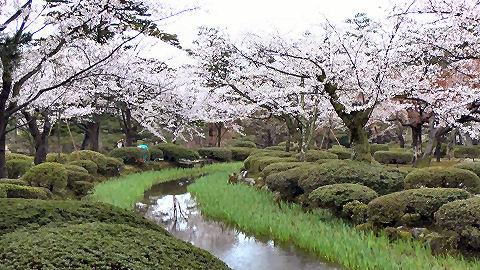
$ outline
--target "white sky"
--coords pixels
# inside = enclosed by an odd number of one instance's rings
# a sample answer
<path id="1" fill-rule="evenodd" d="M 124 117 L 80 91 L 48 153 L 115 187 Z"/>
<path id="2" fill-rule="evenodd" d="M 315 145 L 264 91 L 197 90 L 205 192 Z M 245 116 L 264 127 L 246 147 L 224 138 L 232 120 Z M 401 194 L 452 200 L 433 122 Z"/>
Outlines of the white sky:
<path id="1" fill-rule="evenodd" d="M 381 17 L 385 8 L 389 6 L 391 0 L 198 0 L 199 10 L 185 13 L 167 20 L 161 28 L 168 32 L 177 34 L 184 48 L 191 48 L 191 42 L 195 40 L 200 26 L 217 27 L 227 32 L 234 40 L 246 32 L 263 33 L 270 33 L 276 31 L 282 34 L 295 36 L 303 33 L 316 23 L 321 22 L 324 16 L 334 22 L 343 21 L 348 18 L 353 18 L 356 13 L 365 12 L 370 17 Z M 187 6 L 192 0 L 174 0 L 181 6 Z"/>

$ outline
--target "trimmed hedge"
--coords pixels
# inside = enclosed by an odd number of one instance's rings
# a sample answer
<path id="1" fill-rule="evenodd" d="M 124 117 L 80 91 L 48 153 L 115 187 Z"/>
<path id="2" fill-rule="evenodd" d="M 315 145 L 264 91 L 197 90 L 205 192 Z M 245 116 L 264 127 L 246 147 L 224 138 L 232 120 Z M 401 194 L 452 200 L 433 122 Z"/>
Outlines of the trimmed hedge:
<path id="1" fill-rule="evenodd" d="M 95 185 L 88 181 L 74 181 L 71 186 L 73 191 L 74 191 L 77 196 L 83 196 L 87 195 L 88 191 L 92 189 L 93 189 L 94 186 Z"/>
<path id="2" fill-rule="evenodd" d="M 13 159 L 6 161 L 7 174 L 9 178 L 19 178 L 27 172 L 34 165 L 32 161 L 28 160 L 20 159 Z"/>
<path id="3" fill-rule="evenodd" d="M 102 175 L 113 177 L 114 176 L 119 176 L 121 170 L 124 165 L 123 160 L 118 158 L 108 157 L 106 157 L 106 170 L 102 172 Z"/>
<path id="4" fill-rule="evenodd" d="M 159 160 L 163 160 L 164 156 L 163 151 L 159 149 L 154 147 L 150 147 L 149 149 L 150 155 L 150 160 L 153 161 Z"/>
<path id="5" fill-rule="evenodd" d="M 74 183 L 79 181 L 86 182 L 93 182 L 94 179 L 93 178 L 90 174 L 73 170 L 67 170 L 68 183 L 67 186 L 71 188 L 74 186 Z"/>
<path id="6" fill-rule="evenodd" d="M 150 156 L 149 151 L 143 148 L 135 147 L 124 147 L 120 148 L 116 148 L 111 151 L 110 150 L 109 156 L 112 157 L 122 159 L 124 164 L 132 165 L 136 165 L 141 164 L 144 162 L 144 156 L 146 155 Z"/>
<path id="7" fill-rule="evenodd" d="M 319 165 L 317 168 L 302 176 L 299 181 L 299 186 L 308 194 L 317 188 L 326 185 L 347 183 L 364 185 L 374 190 L 379 194 L 382 195 L 402 190 L 403 188 L 403 183 L 406 173 L 396 169 L 384 166 L 376 165 L 350 160 L 333 160 Z"/>
<path id="8" fill-rule="evenodd" d="M 366 204 L 378 197 L 378 194 L 373 190 L 367 187 L 361 185 L 355 184 L 334 184 L 320 187 L 311 192 L 308 197 L 311 202 L 310 205 L 314 207 L 326 208 L 330 208 L 335 210 L 338 212 L 342 211 L 344 205 L 350 202 L 354 201 L 358 201 L 362 203 Z"/>
<path id="9" fill-rule="evenodd" d="M 9 184 L 0 184 L 0 194 L 4 194 L 3 198 L 14 198 L 35 199 L 39 199 L 46 200 L 52 198 L 52 193 L 47 189 L 39 187 L 33 187 L 21 185 Z"/>
<path id="10" fill-rule="evenodd" d="M 352 150 L 342 147 L 336 147 L 326 150 L 329 152 L 337 155 L 338 159 L 344 160 L 346 159 L 350 159 L 352 155 Z"/>
<path id="11" fill-rule="evenodd" d="M 442 230 L 447 230 L 457 232 L 459 243 L 462 248 L 467 248 L 480 249 L 480 197 L 474 197 L 469 199 L 456 201 L 445 204 L 435 213 L 435 225 Z"/>
<path id="12" fill-rule="evenodd" d="M 466 158 L 475 159 L 480 157 L 480 150 L 478 147 L 472 146 L 457 146 L 454 151 L 454 157 L 457 158 Z"/>
<path id="13" fill-rule="evenodd" d="M 295 156 L 296 153 L 292 152 L 278 151 L 263 150 L 259 151 L 256 151 L 251 154 L 244 162 L 244 167 L 246 170 L 250 170 L 250 168 L 253 162 L 254 162 L 258 159 L 265 157 L 272 157 L 289 158 Z M 298 161 L 296 159 L 296 157 L 294 161 Z"/>
<path id="14" fill-rule="evenodd" d="M 64 166 L 67 170 L 79 172 L 83 173 L 87 173 L 88 175 L 88 171 L 84 168 L 80 166 L 75 165 L 65 164 Z"/>
<path id="15" fill-rule="evenodd" d="M 450 202 L 458 200 L 466 199 L 471 197 L 470 193 L 462 189 L 450 188 L 423 188 L 421 189 L 414 189 L 397 192 L 379 197 L 371 201 L 368 205 L 368 220 L 375 224 L 388 226 L 409 223 L 409 219 L 414 215 L 419 216 L 418 224 L 428 224 L 432 222 L 434 213 L 443 205 Z"/>
<path id="16" fill-rule="evenodd" d="M 251 160 L 248 172 L 253 174 L 262 172 L 264 168 L 271 164 L 277 163 L 280 162 L 294 162 L 299 161 L 294 157 L 284 157 L 286 158 L 280 157 L 265 156 L 261 156 L 259 157 Z"/>
<path id="17" fill-rule="evenodd" d="M 367 218 L 368 218 L 367 212 L 368 206 L 365 204 L 356 200 L 349 202 L 344 205 L 342 211 L 342 215 L 350 219 L 356 224 L 363 224 L 367 222 Z"/>
<path id="18" fill-rule="evenodd" d="M 389 146 L 386 144 L 370 144 L 370 152 L 373 156 L 377 151 L 389 151 Z"/>
<path id="19" fill-rule="evenodd" d="M 67 171 L 63 165 L 58 163 L 46 162 L 35 166 L 31 168 L 24 174 L 23 179 L 33 186 L 43 187 L 55 192 L 64 189 L 67 185 L 67 181 L 68 177 L 67 175 Z"/>
<path id="20" fill-rule="evenodd" d="M 436 188 L 434 187 L 453 188 L 459 188 L 464 189 L 472 193 L 480 193 L 480 178 L 474 173 L 470 171 L 456 168 L 429 167 L 429 168 L 418 169 L 411 172 L 406 176 L 404 186 L 405 184 L 405 189 L 414 189 L 423 187 Z"/>
<path id="21" fill-rule="evenodd" d="M 89 150 L 83 150 L 81 151 L 73 152 L 69 154 L 68 159 L 70 161 L 77 161 L 78 159 L 83 160 L 88 160 L 94 162 L 97 166 L 97 167 L 100 172 L 106 170 L 106 165 L 107 161 L 106 160 L 106 156 L 98 152 L 93 151 Z"/>
<path id="22" fill-rule="evenodd" d="M 195 151 L 189 149 L 184 146 L 168 143 L 163 143 L 156 146 L 159 149 L 163 151 L 165 160 L 178 162 L 180 159 L 191 160 L 196 160 L 200 158 L 199 154 Z"/>
<path id="23" fill-rule="evenodd" d="M 235 161 L 243 161 L 248 158 L 249 155 L 253 153 L 256 149 L 243 147 L 232 147 L 234 148 L 230 148 L 232 155 L 232 159 Z"/>
<path id="24" fill-rule="evenodd" d="M 310 162 L 314 162 L 319 160 L 338 159 L 338 156 L 335 154 L 327 151 L 315 150 L 307 150 L 305 154 L 305 161 Z"/>
<path id="25" fill-rule="evenodd" d="M 268 175 L 275 173 L 286 171 L 293 168 L 307 164 L 303 162 L 280 162 L 278 163 L 274 163 L 267 166 L 262 170 L 262 175 L 265 179 Z"/>
<path id="26" fill-rule="evenodd" d="M 33 162 L 34 158 L 35 157 L 24 155 L 25 154 L 10 153 L 6 153 L 5 155 L 6 161 L 13 160 L 13 159 L 17 159 L 28 160 Z"/>
<path id="27" fill-rule="evenodd" d="M 68 162 L 68 155 L 64 153 L 60 153 L 60 160 L 58 157 L 58 153 L 49 153 L 48 155 L 47 153 L 46 160 L 48 162 L 55 162 L 59 163 L 64 164 Z"/>
<path id="28" fill-rule="evenodd" d="M 191 244 L 177 239 L 172 236 L 141 228 L 137 228 L 121 224 L 95 223 L 87 223 L 57 227 L 47 226 L 34 231 L 19 231 L 4 235 L 0 241 L 0 263 L 8 266 L 7 270 L 14 269 L 159 269 L 229 269 L 227 265 L 206 251 L 196 247 Z"/>
<path id="29" fill-rule="evenodd" d="M 409 152 L 397 151 L 384 151 L 378 150 L 380 151 L 376 151 L 373 155 L 373 158 L 380 163 L 385 164 L 408 164 L 412 162 L 413 158 L 413 154 Z"/>
<path id="30" fill-rule="evenodd" d="M 455 168 L 468 170 L 474 173 L 478 176 L 480 177 L 480 162 L 464 162 L 454 165 Z"/>
<path id="31" fill-rule="evenodd" d="M 242 142 L 238 142 L 234 144 L 234 147 L 251 148 L 255 148 L 257 147 L 255 143 L 251 141 L 240 141 Z"/>
<path id="32" fill-rule="evenodd" d="M 91 175 L 97 174 L 98 170 L 98 168 L 95 162 L 88 160 L 77 160 L 75 161 L 69 162 L 68 165 L 73 165 L 77 166 L 82 167 L 87 170 L 89 174 L 93 174 Z"/>
<path id="33" fill-rule="evenodd" d="M 0 184 L 11 184 L 24 186 L 28 186 L 28 183 L 25 181 L 21 179 L 12 179 L 2 178 L 4 179 L 0 179 Z"/>
<path id="34" fill-rule="evenodd" d="M 265 178 L 265 183 L 270 190 L 279 192 L 280 198 L 287 201 L 294 201 L 295 197 L 296 197 L 304 193 L 302 189 L 298 184 L 299 179 L 301 178 L 303 174 L 308 173 L 308 171 L 313 170 L 320 165 L 314 164 L 315 165 L 308 164 L 304 164 L 306 165 L 301 165 L 288 170 L 270 174 Z"/>
<path id="35" fill-rule="evenodd" d="M 232 158 L 232 153 L 230 149 L 224 148 L 210 147 L 212 148 L 201 148 L 197 150 L 200 156 L 205 157 L 219 161 L 230 161 Z"/>

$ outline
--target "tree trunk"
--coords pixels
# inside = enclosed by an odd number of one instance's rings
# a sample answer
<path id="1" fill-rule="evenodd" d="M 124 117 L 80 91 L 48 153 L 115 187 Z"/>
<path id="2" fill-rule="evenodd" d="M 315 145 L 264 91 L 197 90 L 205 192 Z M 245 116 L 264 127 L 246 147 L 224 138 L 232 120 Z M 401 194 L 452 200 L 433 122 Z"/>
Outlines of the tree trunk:
<path id="1" fill-rule="evenodd" d="M 289 132 L 287 132 L 286 143 L 286 152 L 290 152 L 291 142 L 290 143 L 291 137 Z"/>
<path id="2" fill-rule="evenodd" d="M 126 138 L 125 142 L 125 146 L 130 147 L 134 145 L 132 144 L 136 141 L 137 129 L 136 125 L 133 122 L 130 109 L 126 108 L 121 110 L 122 120 L 120 123 L 123 130 L 125 134 Z"/>
<path id="3" fill-rule="evenodd" d="M 82 150 L 86 150 L 88 145 L 89 145 L 90 140 L 89 135 L 89 133 L 87 132 L 85 132 L 85 135 L 80 148 Z"/>
<path id="4" fill-rule="evenodd" d="M 437 143 L 434 154 L 435 154 L 436 160 L 436 162 L 440 162 L 441 160 L 441 147 L 442 143 L 439 139 L 437 142 Z"/>
<path id="5" fill-rule="evenodd" d="M 422 125 L 416 125 L 411 127 L 412 133 L 412 148 L 414 152 L 412 163 L 413 167 L 417 167 L 419 161 L 421 157 L 422 149 L 422 142 L 421 137 L 422 129 Z"/>
<path id="6" fill-rule="evenodd" d="M 217 133 L 217 140 L 216 145 L 217 147 L 221 147 L 222 134 L 223 124 L 224 123 L 215 123 L 215 126 L 217 130 L 216 129 Z"/>
<path id="7" fill-rule="evenodd" d="M 89 138 L 90 145 L 89 149 L 93 151 L 99 152 L 99 137 L 100 125 L 100 121 L 98 120 L 94 122 L 88 122 L 87 125 L 87 134 Z"/>
<path id="8" fill-rule="evenodd" d="M 401 125 L 397 125 L 397 127 L 395 131 L 398 141 L 399 139 L 399 144 L 400 148 L 405 148 L 405 140 L 403 134 L 405 128 Z"/>
<path id="9" fill-rule="evenodd" d="M 351 134 L 351 140 L 354 145 L 354 152 L 352 158 L 354 160 L 365 161 L 370 163 L 372 158 L 371 156 L 369 144 L 366 131 L 361 123 L 357 124 L 353 121 L 354 123 L 348 127 Z"/>
<path id="10" fill-rule="evenodd" d="M 6 127 L 7 125 L 3 117 L 1 118 L 0 119 L 0 178 L 7 178 L 6 163 Z"/>
<path id="11" fill-rule="evenodd" d="M 42 113 L 44 121 L 43 127 L 43 131 L 41 133 L 38 127 L 37 120 L 28 112 L 24 111 L 23 114 L 27 122 L 27 126 L 32 137 L 33 137 L 35 146 L 34 163 L 37 165 L 46 162 L 46 156 L 48 152 L 48 137 L 52 124 L 47 113 Z"/>

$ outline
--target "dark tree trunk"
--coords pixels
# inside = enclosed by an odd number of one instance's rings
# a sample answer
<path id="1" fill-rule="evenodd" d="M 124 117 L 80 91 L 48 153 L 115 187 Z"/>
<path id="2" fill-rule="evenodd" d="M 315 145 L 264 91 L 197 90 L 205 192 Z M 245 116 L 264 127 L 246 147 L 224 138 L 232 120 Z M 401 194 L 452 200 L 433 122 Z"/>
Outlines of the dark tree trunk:
<path id="1" fill-rule="evenodd" d="M 290 143 L 291 145 L 290 138 L 291 140 L 290 134 L 291 133 L 287 132 L 286 145 L 286 152 L 290 152 L 290 147 L 291 147 Z"/>
<path id="2" fill-rule="evenodd" d="M 405 128 L 403 126 L 399 125 L 397 125 L 396 132 L 395 131 L 398 141 L 399 139 L 399 144 L 400 148 L 405 148 L 405 140 L 403 134 Z"/>
<path id="3" fill-rule="evenodd" d="M 85 134 L 84 138 L 82 142 L 82 144 L 80 148 L 82 150 L 86 150 L 90 140 L 88 132 L 85 132 Z"/>
<path id="4" fill-rule="evenodd" d="M 126 138 L 125 142 L 125 146 L 129 147 L 133 146 L 133 143 L 136 142 L 137 131 L 137 127 L 136 126 L 133 122 L 133 120 L 131 116 L 131 110 L 127 108 L 126 109 L 122 109 L 121 112 L 122 120 L 120 124 L 125 134 Z"/>
<path id="5" fill-rule="evenodd" d="M 217 134 L 216 135 L 217 139 L 216 137 L 217 140 L 216 145 L 217 147 L 221 147 L 222 135 L 223 123 L 215 123 L 214 126 L 215 124 Z"/>
<path id="6" fill-rule="evenodd" d="M 412 148 L 414 152 L 412 163 L 413 167 L 417 167 L 419 161 L 421 157 L 422 147 L 422 125 L 416 125 L 411 127 L 412 133 Z"/>
<path id="7" fill-rule="evenodd" d="M 44 121 L 43 127 L 43 131 L 41 133 L 37 123 L 36 118 L 29 113 L 24 110 L 23 114 L 27 122 L 28 129 L 30 133 L 34 140 L 35 145 L 35 149 L 34 162 L 37 165 L 46 162 L 46 156 L 48 152 L 48 137 L 52 124 L 47 113 L 46 112 L 42 114 Z"/>
<path id="8" fill-rule="evenodd" d="M 99 150 L 99 137 L 100 125 L 100 121 L 97 120 L 96 122 L 91 122 L 87 123 L 87 130 L 86 134 L 88 135 L 90 146 L 90 150 L 98 152 Z"/>
<path id="9" fill-rule="evenodd" d="M 7 125 L 3 117 L 0 120 L 0 178 L 7 178 L 6 163 L 6 127 Z"/>
<path id="10" fill-rule="evenodd" d="M 371 162 L 371 156 L 369 144 L 367 134 L 362 123 L 362 122 L 353 121 L 352 125 L 347 126 L 351 134 L 351 140 L 354 145 L 354 152 L 352 158 L 353 160 L 357 160 L 362 161 Z"/>
<path id="11" fill-rule="evenodd" d="M 436 161 L 439 162 L 441 161 L 441 147 L 442 143 L 439 139 L 437 142 L 437 144 L 435 150 L 435 154 L 434 152 L 436 159 Z"/>

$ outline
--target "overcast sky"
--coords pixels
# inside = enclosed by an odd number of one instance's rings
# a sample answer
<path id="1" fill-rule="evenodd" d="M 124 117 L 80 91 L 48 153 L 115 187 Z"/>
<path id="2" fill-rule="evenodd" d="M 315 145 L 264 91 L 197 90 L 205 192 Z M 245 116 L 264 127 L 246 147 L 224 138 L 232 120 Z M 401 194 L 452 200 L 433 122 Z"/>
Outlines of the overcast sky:
<path id="1" fill-rule="evenodd" d="M 191 42 L 195 40 L 200 26 L 217 27 L 227 32 L 234 40 L 246 32 L 265 33 L 278 32 L 285 35 L 296 36 L 304 32 L 317 23 L 322 21 L 323 15 L 331 21 L 342 21 L 348 18 L 352 18 L 356 13 L 365 12 L 370 17 L 379 17 L 390 2 L 390 0 L 198 0 L 199 9 L 168 19 L 162 27 L 168 32 L 177 34 L 184 48 L 191 48 Z M 174 0 L 178 4 L 188 5 L 192 0 Z"/>

